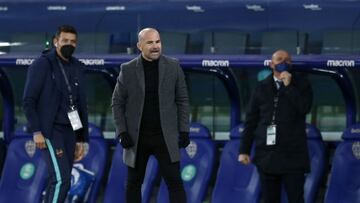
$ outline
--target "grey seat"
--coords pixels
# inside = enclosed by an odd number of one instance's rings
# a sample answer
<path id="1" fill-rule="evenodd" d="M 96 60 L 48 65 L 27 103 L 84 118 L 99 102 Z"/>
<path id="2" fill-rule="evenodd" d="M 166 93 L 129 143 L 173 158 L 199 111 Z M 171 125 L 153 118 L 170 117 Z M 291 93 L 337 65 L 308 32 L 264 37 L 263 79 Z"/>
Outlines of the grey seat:
<path id="1" fill-rule="evenodd" d="M 76 53 L 101 53 L 99 54 L 105 53 L 103 54 L 109 53 L 110 48 L 110 35 L 107 33 L 87 32 L 89 33 L 86 32 L 82 33 L 78 33 L 78 41 L 76 51 Z"/>
<path id="2" fill-rule="evenodd" d="M 278 31 L 276 32 L 265 32 L 262 34 L 262 38 L 261 43 L 262 41 L 261 50 L 261 54 L 271 54 L 277 50 L 281 49 L 285 50 L 291 54 L 306 54 L 307 52 L 307 45 L 308 37 L 307 33 L 292 31 Z"/>
<path id="3" fill-rule="evenodd" d="M 248 34 L 244 32 L 234 32 L 236 31 L 230 32 L 206 32 L 204 35 L 203 54 L 212 54 L 210 53 L 217 54 L 245 54 L 248 41 Z"/>
<path id="4" fill-rule="evenodd" d="M 4 54 L 9 52 L 10 50 L 10 46 L 11 40 L 9 34 L 5 33 L 1 32 L 3 33 L 0 33 L 0 54 Z"/>
<path id="5" fill-rule="evenodd" d="M 128 54 L 132 54 L 136 53 L 137 49 L 136 47 L 137 39 L 137 34 L 134 32 L 117 32 L 119 33 L 115 33 L 111 34 L 110 43 L 110 53 L 118 53 L 123 54 L 127 53 Z"/>
<path id="6" fill-rule="evenodd" d="M 173 32 L 160 32 L 162 44 L 163 53 L 166 54 L 185 54 L 186 52 L 187 45 L 188 35 L 187 33 Z"/>
<path id="7" fill-rule="evenodd" d="M 324 32 L 323 37 L 322 55 L 323 54 L 359 54 L 360 52 L 360 31 L 331 31 L 327 32 Z"/>
<path id="8" fill-rule="evenodd" d="M 49 39 L 48 40 L 49 37 L 45 34 L 47 33 L 15 33 L 11 36 L 11 40 L 12 46 L 10 46 L 10 52 L 13 53 L 41 53 L 46 47 L 46 43 Z"/>

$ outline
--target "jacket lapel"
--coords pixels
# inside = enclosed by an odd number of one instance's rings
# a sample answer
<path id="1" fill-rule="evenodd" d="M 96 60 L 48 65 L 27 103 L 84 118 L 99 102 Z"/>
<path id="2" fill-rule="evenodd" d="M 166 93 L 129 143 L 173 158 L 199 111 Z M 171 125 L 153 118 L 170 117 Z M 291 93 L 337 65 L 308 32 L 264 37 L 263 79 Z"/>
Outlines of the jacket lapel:
<path id="1" fill-rule="evenodd" d="M 166 64 L 163 57 L 161 56 L 159 60 L 159 90 L 160 90 L 162 82 L 164 79 L 166 71 Z"/>
<path id="2" fill-rule="evenodd" d="M 141 59 L 141 56 L 138 56 L 137 59 L 135 70 L 139 84 L 144 94 L 145 92 L 145 79 L 143 67 Z"/>

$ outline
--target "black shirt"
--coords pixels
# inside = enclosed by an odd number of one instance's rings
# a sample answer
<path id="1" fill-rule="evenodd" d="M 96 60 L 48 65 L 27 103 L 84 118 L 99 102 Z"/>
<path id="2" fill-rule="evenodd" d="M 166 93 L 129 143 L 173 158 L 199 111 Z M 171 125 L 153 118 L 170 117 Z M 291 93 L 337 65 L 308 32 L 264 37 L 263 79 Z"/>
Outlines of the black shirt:
<path id="1" fill-rule="evenodd" d="M 70 124 L 70 122 L 68 118 L 67 113 L 70 109 L 69 92 L 64 76 L 61 70 L 60 66 L 60 71 L 59 71 L 61 75 L 56 76 L 61 77 L 60 81 L 62 81 L 60 89 L 61 89 L 62 95 L 61 100 L 61 104 L 58 109 L 58 111 L 55 118 L 55 123 L 60 124 Z M 75 75 L 76 73 L 75 69 L 76 69 L 75 65 L 71 62 L 71 60 L 68 62 L 58 58 L 60 61 L 63 67 L 67 77 L 71 86 L 72 95 L 75 106 L 76 106 L 78 97 L 77 94 L 77 80 Z"/>
<path id="2" fill-rule="evenodd" d="M 145 83 L 145 95 L 144 104 L 141 122 L 140 133 L 143 134 L 161 134 L 160 110 L 159 109 L 159 92 L 158 94 L 159 86 L 159 60 L 149 61 L 145 60 L 142 56 L 142 62 L 144 71 Z"/>

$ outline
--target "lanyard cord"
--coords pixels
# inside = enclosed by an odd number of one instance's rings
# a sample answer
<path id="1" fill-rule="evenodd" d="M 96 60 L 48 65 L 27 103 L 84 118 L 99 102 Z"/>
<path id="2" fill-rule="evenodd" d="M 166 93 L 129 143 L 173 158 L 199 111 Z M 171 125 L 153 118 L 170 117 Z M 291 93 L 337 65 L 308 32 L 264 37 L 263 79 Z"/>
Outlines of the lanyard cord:
<path id="1" fill-rule="evenodd" d="M 70 107 L 73 111 L 74 109 L 74 104 L 73 100 L 72 89 L 67 76 L 65 72 L 63 64 L 59 61 L 61 60 L 59 59 L 57 60 L 60 67 L 60 68 L 65 80 L 65 84 L 66 83 L 69 94 L 69 97 Z"/>
<path id="2" fill-rule="evenodd" d="M 278 109 L 279 94 L 280 91 L 277 91 L 277 93 L 274 98 L 274 110 L 273 112 L 271 124 L 275 124 L 276 113 L 277 107 Z"/>

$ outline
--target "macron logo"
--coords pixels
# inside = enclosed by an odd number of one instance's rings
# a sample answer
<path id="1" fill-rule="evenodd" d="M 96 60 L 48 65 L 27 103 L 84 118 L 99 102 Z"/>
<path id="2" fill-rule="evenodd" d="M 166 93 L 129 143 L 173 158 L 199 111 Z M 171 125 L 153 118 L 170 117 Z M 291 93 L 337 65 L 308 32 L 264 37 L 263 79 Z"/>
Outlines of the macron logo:
<path id="1" fill-rule="evenodd" d="M 202 66 L 205 67 L 229 67 L 230 63 L 229 60 L 203 60 L 202 62 Z"/>
<path id="2" fill-rule="evenodd" d="M 328 60 L 327 62 L 327 66 L 330 67 L 355 67 L 355 61 L 353 60 Z"/>
<path id="3" fill-rule="evenodd" d="M 31 65 L 34 61 L 36 59 L 23 59 L 19 58 L 21 59 L 16 59 L 16 65 Z"/>

